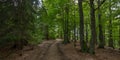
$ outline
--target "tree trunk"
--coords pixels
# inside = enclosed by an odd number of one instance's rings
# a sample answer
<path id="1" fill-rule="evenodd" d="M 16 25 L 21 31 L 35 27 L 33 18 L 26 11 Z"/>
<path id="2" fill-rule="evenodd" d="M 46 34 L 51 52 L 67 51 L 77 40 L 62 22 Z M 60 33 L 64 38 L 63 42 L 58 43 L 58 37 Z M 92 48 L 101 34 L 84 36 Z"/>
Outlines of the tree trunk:
<path id="1" fill-rule="evenodd" d="M 85 41 L 84 40 L 84 19 L 83 10 L 82 3 L 83 1 L 82 0 L 78 0 L 79 9 L 80 21 L 80 41 L 81 51 L 83 52 L 87 52 L 88 48 L 87 50 L 87 45 Z"/>
<path id="2" fill-rule="evenodd" d="M 120 24 L 119 26 L 119 38 L 118 42 L 119 46 L 119 51 L 120 49 Z M 119 22 L 120 23 L 120 19 Z"/>
<path id="3" fill-rule="evenodd" d="M 49 26 L 47 24 L 45 27 L 45 39 L 48 40 L 49 40 Z"/>
<path id="4" fill-rule="evenodd" d="M 96 26 L 95 15 L 94 2 L 94 0 L 90 0 L 90 13 L 91 25 L 90 24 L 91 28 L 91 35 L 90 48 L 89 53 L 91 54 L 95 54 L 95 44 L 97 41 Z"/>
<path id="5" fill-rule="evenodd" d="M 75 5 L 75 0 L 74 1 L 74 20 L 73 18 L 74 22 L 74 33 L 73 40 L 74 46 L 76 46 L 75 42 L 76 44 L 76 19 L 75 21 L 76 16 L 75 13 L 76 15 L 75 10 L 76 12 Z"/>
<path id="6" fill-rule="evenodd" d="M 104 48 L 104 42 L 105 44 L 103 33 L 103 29 L 101 19 L 101 14 L 100 5 L 100 3 L 101 5 L 100 0 L 98 0 L 98 15 L 99 27 L 99 48 Z"/>
<path id="7" fill-rule="evenodd" d="M 88 23 L 86 23 L 86 42 L 88 45 Z"/>
<path id="8" fill-rule="evenodd" d="M 109 46 L 110 47 L 114 48 L 113 44 L 112 31 L 112 20 L 111 16 L 112 18 L 111 13 L 112 13 L 111 6 L 111 0 L 109 0 L 109 44 L 108 42 Z"/>
<path id="9" fill-rule="evenodd" d="M 69 39 L 69 34 L 68 36 L 69 32 L 69 27 L 68 29 L 69 25 L 68 27 L 69 23 L 68 25 L 69 21 L 68 22 L 69 17 L 69 9 L 67 5 L 66 5 L 65 9 L 65 13 L 66 13 L 64 17 L 65 18 L 64 21 L 64 25 L 65 23 L 64 27 L 65 25 L 64 30 L 64 39 L 63 43 L 66 44 L 70 42 Z"/>

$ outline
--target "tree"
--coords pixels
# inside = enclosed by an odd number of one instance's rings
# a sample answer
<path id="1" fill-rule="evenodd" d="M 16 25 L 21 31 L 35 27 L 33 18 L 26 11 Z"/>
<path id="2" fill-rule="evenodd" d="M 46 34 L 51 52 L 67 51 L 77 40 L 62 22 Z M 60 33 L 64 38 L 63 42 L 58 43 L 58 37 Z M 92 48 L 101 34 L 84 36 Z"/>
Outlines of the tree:
<path id="1" fill-rule="evenodd" d="M 25 1 L 21 0 L 6 0 L 4 1 L 0 1 L 1 7 L 3 9 L 0 9 L 0 12 L 3 12 L 1 16 L 5 16 L 3 17 L 0 17 L 0 19 L 1 19 L 3 20 L 0 20 L 2 22 L 2 26 L 0 27 L 3 27 L 2 30 L 3 28 L 3 32 L 0 28 L 0 35 L 1 35 L 0 37 L 2 42 L 5 41 L 6 41 L 5 44 L 11 43 L 13 44 L 11 44 L 13 48 L 23 49 L 22 48 L 23 46 L 28 44 L 28 41 L 32 39 L 33 39 L 32 33 L 34 30 L 33 31 L 34 27 L 34 22 L 35 18 L 36 10 L 33 10 L 38 8 L 36 8 L 37 4 L 38 1 L 36 0 L 23 0 Z M 4 18 L 4 20 L 2 19 Z M 6 13 L 8 14 L 5 14 Z"/>
<path id="2" fill-rule="evenodd" d="M 75 46 L 76 46 L 75 42 L 76 44 L 76 11 L 75 13 L 76 9 L 75 6 L 76 6 L 75 4 L 75 0 L 74 1 L 74 5 L 73 3 L 74 7 L 74 20 L 73 18 L 74 22 L 73 25 L 74 23 L 74 27 L 73 31 L 74 31 L 73 39 L 74 43 L 73 41 L 74 45 Z"/>
<path id="3" fill-rule="evenodd" d="M 112 15 L 111 4 L 111 0 L 109 0 L 109 47 L 110 47 L 114 48 L 113 44 L 112 31 L 112 17 L 111 13 Z"/>
<path id="4" fill-rule="evenodd" d="M 84 17 L 82 4 L 83 0 L 78 0 L 79 9 L 80 21 L 80 41 L 81 51 L 83 52 L 87 52 L 87 45 L 85 41 L 84 40 Z"/>
<path id="5" fill-rule="evenodd" d="M 91 25 L 91 37 L 90 46 L 89 50 L 90 48 L 89 53 L 91 54 L 95 54 L 95 44 L 97 41 L 96 26 L 95 14 L 94 1 L 95 0 L 90 0 L 90 18 L 91 22 L 90 27 Z"/>
<path id="6" fill-rule="evenodd" d="M 100 5 L 101 7 L 101 2 L 102 1 L 98 0 L 98 15 L 99 27 L 99 48 L 104 48 L 105 43 L 104 38 L 103 30 L 101 18 L 101 12 Z"/>

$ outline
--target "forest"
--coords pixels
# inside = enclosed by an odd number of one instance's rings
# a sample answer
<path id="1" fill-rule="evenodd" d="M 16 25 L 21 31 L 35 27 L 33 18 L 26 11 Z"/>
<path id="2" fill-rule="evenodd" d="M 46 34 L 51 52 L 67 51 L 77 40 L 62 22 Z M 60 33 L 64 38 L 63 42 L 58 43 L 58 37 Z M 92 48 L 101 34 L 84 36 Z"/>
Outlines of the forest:
<path id="1" fill-rule="evenodd" d="M 120 0 L 0 0 L 0 60 L 119 60 L 120 58 Z"/>

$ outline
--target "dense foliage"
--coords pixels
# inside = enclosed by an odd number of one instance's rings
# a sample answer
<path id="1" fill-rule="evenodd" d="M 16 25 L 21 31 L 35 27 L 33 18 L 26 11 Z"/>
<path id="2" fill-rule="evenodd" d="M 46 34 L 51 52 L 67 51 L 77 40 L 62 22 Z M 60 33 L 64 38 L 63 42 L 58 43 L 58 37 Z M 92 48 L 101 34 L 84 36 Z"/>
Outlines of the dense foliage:
<path id="1" fill-rule="evenodd" d="M 75 47 L 76 40 L 80 40 L 81 51 L 84 52 L 89 52 L 92 54 L 94 54 L 95 47 L 97 44 L 99 48 L 104 48 L 104 46 L 108 46 L 114 48 L 120 48 L 120 5 L 120 1 L 118 0 L 0 0 L 0 46 L 11 44 L 15 47 L 22 48 L 22 46 L 23 46 L 29 43 L 39 43 L 43 40 L 47 40 L 59 38 L 64 39 L 63 43 L 66 44 L 70 42 L 73 42 Z"/>

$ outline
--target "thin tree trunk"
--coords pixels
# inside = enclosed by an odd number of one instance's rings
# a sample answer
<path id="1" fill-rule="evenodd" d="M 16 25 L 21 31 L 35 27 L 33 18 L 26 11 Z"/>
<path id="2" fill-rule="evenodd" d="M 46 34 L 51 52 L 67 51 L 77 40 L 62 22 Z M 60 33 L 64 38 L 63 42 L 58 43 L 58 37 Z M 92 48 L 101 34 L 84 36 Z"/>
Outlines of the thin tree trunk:
<path id="1" fill-rule="evenodd" d="M 112 18 L 111 13 L 112 13 L 111 6 L 111 0 L 109 0 L 109 44 L 108 42 L 109 46 L 110 47 L 114 48 L 113 44 L 112 31 L 112 20 L 111 16 Z"/>
<path id="2" fill-rule="evenodd" d="M 44 39 L 49 40 L 49 26 L 47 24 L 45 27 L 46 32 L 45 30 L 45 34 L 46 38 Z"/>
<path id="3" fill-rule="evenodd" d="M 74 20 L 73 18 L 74 22 L 74 33 L 73 40 L 74 46 L 76 46 L 75 42 L 76 44 L 76 19 L 75 21 L 76 16 L 75 13 L 76 15 L 75 10 L 76 12 L 75 5 L 75 0 L 74 1 Z"/>
<path id="4" fill-rule="evenodd" d="M 100 3 L 101 5 L 100 0 L 98 0 L 98 15 L 99 27 L 99 48 L 104 48 L 104 42 L 105 44 L 103 33 L 103 31 L 101 19 L 101 14 L 100 5 Z"/>
<path id="5" fill-rule="evenodd" d="M 77 35 L 76 40 L 79 40 L 79 28 L 77 28 Z"/>
<path id="6" fill-rule="evenodd" d="M 86 23 L 86 42 L 88 45 L 88 23 Z"/>

